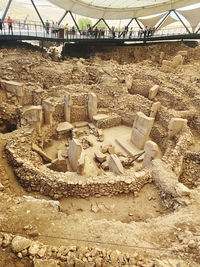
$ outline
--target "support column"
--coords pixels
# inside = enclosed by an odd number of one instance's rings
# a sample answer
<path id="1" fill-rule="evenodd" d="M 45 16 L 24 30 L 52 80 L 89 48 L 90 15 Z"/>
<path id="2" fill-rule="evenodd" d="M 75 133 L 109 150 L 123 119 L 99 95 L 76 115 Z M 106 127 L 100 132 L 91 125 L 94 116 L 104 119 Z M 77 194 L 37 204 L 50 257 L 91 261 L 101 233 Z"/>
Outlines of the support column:
<path id="1" fill-rule="evenodd" d="M 189 34 L 191 34 L 191 32 L 190 31 L 182 20 L 176 11 L 177 10 L 173 10 L 173 11 L 177 17 L 186 29 Z"/>
<path id="2" fill-rule="evenodd" d="M 71 108 L 73 103 L 72 102 L 71 97 L 69 93 L 67 93 L 64 97 L 64 115 L 65 121 L 70 122 L 71 122 Z"/>
<path id="3" fill-rule="evenodd" d="M 77 22 L 76 24 L 76 20 L 75 20 L 71 11 L 69 11 L 70 14 L 76 26 L 76 27 L 78 30 L 81 36 L 81 32 L 79 28 Z"/>
<path id="4" fill-rule="evenodd" d="M 135 20 L 138 25 L 141 30 L 142 28 L 142 27 L 136 17 Z"/>
<path id="5" fill-rule="evenodd" d="M 36 7 L 36 6 L 33 0 L 31 0 L 33 6 L 36 11 L 36 12 L 38 15 L 42 24 L 43 24 L 44 29 L 45 27 L 44 21 L 43 21 L 41 16 L 37 8 Z"/>
<path id="6" fill-rule="evenodd" d="M 99 24 L 102 19 L 102 18 L 98 20 L 92 27 L 94 28 Z"/>
<path id="7" fill-rule="evenodd" d="M 196 34 L 200 31 L 200 27 L 196 32 Z"/>
<path id="8" fill-rule="evenodd" d="M 10 5 L 12 1 L 13 0 L 9 0 L 7 4 L 6 8 L 2 16 L 2 20 L 3 22 L 5 18 L 9 9 Z"/>
<path id="9" fill-rule="evenodd" d="M 50 124 L 51 126 L 53 119 L 53 113 L 55 110 L 55 108 L 52 103 L 48 100 L 44 100 L 42 104 L 43 105 L 44 113 L 44 118 L 45 124 Z"/>
<path id="10" fill-rule="evenodd" d="M 171 11 L 172 10 L 170 10 L 161 21 L 157 27 L 156 26 L 156 30 L 161 26 L 168 17 L 170 15 Z"/>
<path id="11" fill-rule="evenodd" d="M 58 23 L 59 26 L 63 20 L 68 13 L 68 11 L 65 11 L 64 15 L 62 16 Z"/>
<path id="12" fill-rule="evenodd" d="M 111 30 L 111 29 L 105 20 L 102 18 L 101 20 L 104 22 L 109 30 L 110 32 Z"/>

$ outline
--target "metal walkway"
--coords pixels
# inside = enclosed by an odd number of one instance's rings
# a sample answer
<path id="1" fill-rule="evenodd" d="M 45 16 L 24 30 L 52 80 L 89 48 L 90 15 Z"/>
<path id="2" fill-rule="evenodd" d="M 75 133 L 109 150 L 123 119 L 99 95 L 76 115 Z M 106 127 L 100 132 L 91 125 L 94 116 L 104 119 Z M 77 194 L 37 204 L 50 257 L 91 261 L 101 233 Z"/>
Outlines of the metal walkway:
<path id="1" fill-rule="evenodd" d="M 25 40 L 34 41 L 32 40 L 41 41 L 45 41 L 50 42 L 76 44 L 91 45 L 114 45 L 118 46 L 129 45 L 134 45 L 143 43 L 162 42 L 176 40 L 200 40 L 200 33 L 188 33 L 183 27 L 179 28 L 164 30 L 159 30 L 149 37 L 139 36 L 137 31 L 133 32 L 130 37 L 129 31 L 123 35 L 120 33 L 116 32 L 116 36 L 114 39 L 110 31 L 105 31 L 103 35 L 104 36 L 100 36 L 88 35 L 84 32 L 79 33 L 78 31 L 74 33 L 70 31 L 66 34 L 63 29 L 59 29 L 56 33 L 49 29 L 48 34 L 45 28 L 41 25 L 34 25 L 19 23 L 13 25 L 13 32 L 9 32 L 7 28 L 4 28 L 0 34 L 0 41 L 12 41 Z"/>

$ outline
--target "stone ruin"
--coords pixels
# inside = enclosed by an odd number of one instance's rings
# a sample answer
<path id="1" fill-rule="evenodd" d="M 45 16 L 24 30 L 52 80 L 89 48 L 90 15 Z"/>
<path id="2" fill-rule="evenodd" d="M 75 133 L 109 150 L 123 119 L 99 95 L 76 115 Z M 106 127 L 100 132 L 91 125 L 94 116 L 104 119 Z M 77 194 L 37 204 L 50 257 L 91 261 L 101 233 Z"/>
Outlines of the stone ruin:
<path id="1" fill-rule="evenodd" d="M 150 139 L 151 133 L 157 113 L 160 108 L 160 102 L 153 102 L 148 116 L 141 112 L 137 112 L 133 119 L 132 129 L 127 126 L 127 134 L 120 134 L 120 128 L 123 123 L 120 115 L 113 113 L 108 114 L 99 112 L 98 107 L 98 99 L 96 93 L 70 93 L 66 91 L 59 99 L 47 98 L 42 100 L 39 96 L 43 90 L 29 92 L 22 83 L 1 80 L 1 86 L 5 91 L 16 95 L 20 109 L 20 114 L 18 118 L 18 134 L 6 144 L 6 151 L 10 163 L 14 167 L 16 175 L 22 185 L 29 191 L 38 191 L 55 199 L 72 196 L 79 197 L 106 195 L 113 195 L 121 193 L 136 192 L 145 184 L 154 181 L 160 189 L 166 191 L 175 198 L 181 194 L 178 179 L 172 171 L 171 175 L 172 179 L 168 179 L 168 175 L 164 172 L 171 157 L 166 159 L 166 155 L 162 153 L 156 141 Z M 172 118 L 168 127 L 168 138 L 170 139 L 179 134 L 181 139 L 188 132 L 187 120 L 179 118 Z M 160 87 L 156 85 L 149 89 L 149 99 L 154 100 Z M 114 127 L 116 131 L 109 134 L 109 129 Z M 186 190 L 182 184 L 181 190 Z M 105 138 L 105 129 L 108 131 Z M 163 173 L 161 178 L 159 172 Z M 176 153 L 180 153 L 179 148 Z M 168 181 L 166 190 L 166 180 Z M 175 190 L 179 186 L 179 191 Z M 160 160 L 162 163 L 157 164 Z"/>

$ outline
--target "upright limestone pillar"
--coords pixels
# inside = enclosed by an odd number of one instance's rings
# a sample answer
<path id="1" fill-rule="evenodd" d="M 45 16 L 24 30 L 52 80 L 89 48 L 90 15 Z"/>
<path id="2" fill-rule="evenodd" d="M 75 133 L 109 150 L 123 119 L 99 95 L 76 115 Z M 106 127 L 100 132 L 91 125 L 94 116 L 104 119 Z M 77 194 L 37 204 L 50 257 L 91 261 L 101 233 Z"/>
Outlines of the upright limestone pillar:
<path id="1" fill-rule="evenodd" d="M 143 163 L 143 168 L 149 165 L 153 159 L 155 159 L 156 156 L 158 151 L 158 147 L 156 143 L 152 141 L 147 141 L 145 144 L 144 151 L 145 151 Z"/>
<path id="2" fill-rule="evenodd" d="M 145 142 L 148 140 L 149 136 L 150 133 L 154 122 L 154 118 L 147 117 L 146 115 L 141 112 L 137 112 L 133 125 L 131 136 L 131 142 L 135 145 L 140 149 L 143 149 L 144 147 Z"/>
<path id="3" fill-rule="evenodd" d="M 88 96 L 89 100 L 88 98 L 88 113 L 90 121 L 94 120 L 93 119 L 93 116 L 97 114 L 97 97 L 95 93 L 89 93 Z"/>
<path id="4" fill-rule="evenodd" d="M 82 147 L 79 141 L 75 139 L 71 139 L 69 143 L 69 147 L 68 156 L 71 167 L 74 170 L 72 171 L 77 171 L 78 167 L 78 162 L 80 158 L 82 150 Z"/>
<path id="5" fill-rule="evenodd" d="M 71 97 L 69 93 L 66 93 L 64 97 L 64 117 L 66 122 L 71 122 L 71 108 L 73 103 Z"/>
<path id="6" fill-rule="evenodd" d="M 53 119 L 53 113 L 55 110 L 55 108 L 53 104 L 48 100 L 44 100 L 42 104 L 43 105 L 44 113 L 44 118 L 45 124 L 50 124 L 51 126 Z"/>

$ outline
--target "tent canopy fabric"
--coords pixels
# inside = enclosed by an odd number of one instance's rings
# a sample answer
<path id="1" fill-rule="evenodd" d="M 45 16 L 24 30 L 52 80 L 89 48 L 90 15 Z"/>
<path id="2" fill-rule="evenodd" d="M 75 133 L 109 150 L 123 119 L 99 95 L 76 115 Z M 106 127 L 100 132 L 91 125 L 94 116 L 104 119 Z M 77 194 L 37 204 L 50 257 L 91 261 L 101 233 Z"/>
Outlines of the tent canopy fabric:
<path id="1" fill-rule="evenodd" d="M 171 24 L 179 22 L 177 21 L 179 20 L 172 18 L 174 17 L 168 16 L 167 18 L 158 29 L 160 30 L 165 27 Z"/>
<path id="2" fill-rule="evenodd" d="M 179 8 L 184 7 L 188 5 L 194 4 L 199 2 L 199 0 L 142 0 L 144 1 L 138 0 L 79 0 L 48 0 L 53 4 L 62 8 L 70 11 L 76 14 L 88 17 L 95 18 L 101 18 L 114 20 L 123 19 L 128 19 L 141 17 L 156 14 L 170 10 Z"/>
<path id="3" fill-rule="evenodd" d="M 179 13 L 185 17 L 190 24 L 192 28 L 193 32 L 194 32 L 200 22 L 200 8 L 196 8 L 198 9 L 184 10 L 178 10 Z"/>
<path id="4" fill-rule="evenodd" d="M 149 27 L 147 28 L 154 27 L 166 14 L 167 13 L 154 17 L 146 19 L 142 19 L 140 18 L 137 20 L 143 24 L 143 25 Z"/>

